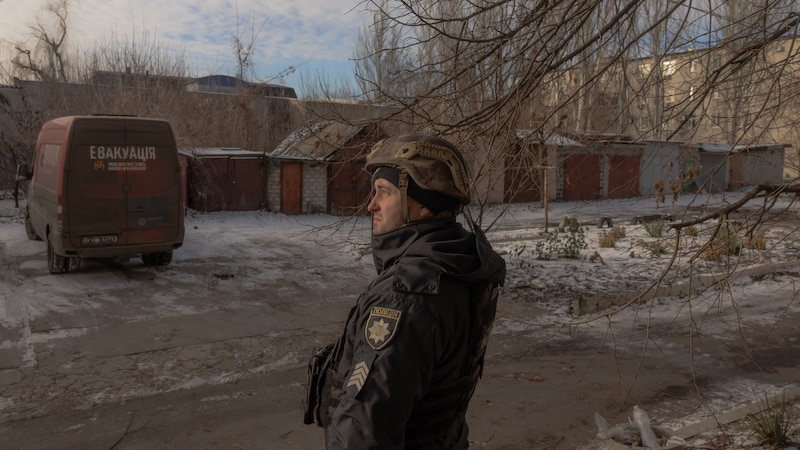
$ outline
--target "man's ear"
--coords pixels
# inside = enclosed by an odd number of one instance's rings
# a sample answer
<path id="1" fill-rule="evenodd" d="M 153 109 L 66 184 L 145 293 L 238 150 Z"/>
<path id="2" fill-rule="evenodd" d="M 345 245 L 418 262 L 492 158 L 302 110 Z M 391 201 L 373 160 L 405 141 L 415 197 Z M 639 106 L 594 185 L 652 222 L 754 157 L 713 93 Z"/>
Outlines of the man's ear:
<path id="1" fill-rule="evenodd" d="M 425 219 L 430 218 L 436 216 L 433 212 L 422 205 L 411 197 L 407 197 L 407 208 L 409 220 L 411 222 Z"/>
<path id="2" fill-rule="evenodd" d="M 435 214 L 424 206 L 420 206 L 420 218 L 422 219 L 426 219 L 435 216 Z"/>

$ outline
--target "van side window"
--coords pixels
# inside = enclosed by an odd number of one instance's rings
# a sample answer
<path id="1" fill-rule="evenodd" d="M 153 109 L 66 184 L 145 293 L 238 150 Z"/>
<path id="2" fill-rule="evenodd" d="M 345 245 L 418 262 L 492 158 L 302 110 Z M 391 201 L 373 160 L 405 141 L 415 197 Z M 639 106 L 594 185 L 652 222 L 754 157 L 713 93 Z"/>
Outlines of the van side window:
<path id="1" fill-rule="evenodd" d="M 58 165 L 60 150 L 61 148 L 59 144 L 49 143 L 45 143 L 40 146 L 37 156 L 35 175 L 38 184 L 45 186 L 51 190 L 56 190 L 56 186 L 58 181 Z"/>
<path id="2" fill-rule="evenodd" d="M 56 169 L 58 164 L 58 160 L 60 148 L 60 144 L 42 144 L 42 151 L 41 166 Z"/>

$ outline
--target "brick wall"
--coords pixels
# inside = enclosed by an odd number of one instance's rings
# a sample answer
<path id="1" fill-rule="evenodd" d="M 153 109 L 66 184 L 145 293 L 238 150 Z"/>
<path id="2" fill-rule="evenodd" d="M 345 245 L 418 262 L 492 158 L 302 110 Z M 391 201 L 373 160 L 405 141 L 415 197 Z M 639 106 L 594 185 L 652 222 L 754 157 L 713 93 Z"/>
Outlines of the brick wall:
<path id="1" fill-rule="evenodd" d="M 266 187 L 267 209 L 273 212 L 280 212 L 280 164 L 278 161 L 270 160 L 267 164 L 267 180 Z"/>
<path id="2" fill-rule="evenodd" d="M 304 164 L 303 169 L 303 213 L 310 214 L 327 213 L 327 166 L 323 164 Z"/>
<path id="3" fill-rule="evenodd" d="M 327 213 L 327 166 L 323 164 L 313 164 L 303 163 L 302 184 L 302 212 L 305 214 Z M 266 190 L 267 188 L 267 193 L 268 209 L 273 212 L 281 212 L 281 199 L 280 160 L 273 160 L 268 163 Z"/>

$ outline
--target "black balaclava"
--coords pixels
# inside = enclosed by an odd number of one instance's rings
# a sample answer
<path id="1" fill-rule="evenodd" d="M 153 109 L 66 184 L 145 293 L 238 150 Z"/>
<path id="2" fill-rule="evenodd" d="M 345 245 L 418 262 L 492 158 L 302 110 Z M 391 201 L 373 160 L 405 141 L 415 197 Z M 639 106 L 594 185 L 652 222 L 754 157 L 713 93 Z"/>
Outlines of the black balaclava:
<path id="1" fill-rule="evenodd" d="M 457 208 L 460 204 L 458 200 L 454 198 L 436 191 L 428 190 L 422 188 L 410 177 L 408 177 L 407 195 L 435 214 L 445 211 Z M 400 170 L 396 168 L 385 166 L 381 166 L 376 169 L 372 176 L 372 180 L 380 178 L 385 179 L 399 188 Z"/>

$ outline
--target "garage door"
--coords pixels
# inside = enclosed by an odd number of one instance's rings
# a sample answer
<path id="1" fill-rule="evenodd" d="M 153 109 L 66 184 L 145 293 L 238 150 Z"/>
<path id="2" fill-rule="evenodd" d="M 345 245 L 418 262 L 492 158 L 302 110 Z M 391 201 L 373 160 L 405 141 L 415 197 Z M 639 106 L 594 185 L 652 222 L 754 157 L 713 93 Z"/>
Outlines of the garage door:
<path id="1" fill-rule="evenodd" d="M 575 201 L 596 200 L 600 198 L 600 157 L 597 155 L 574 155 L 566 158 L 564 162 L 564 201 Z"/>

